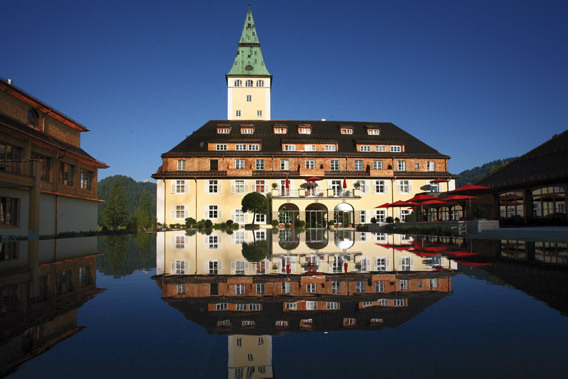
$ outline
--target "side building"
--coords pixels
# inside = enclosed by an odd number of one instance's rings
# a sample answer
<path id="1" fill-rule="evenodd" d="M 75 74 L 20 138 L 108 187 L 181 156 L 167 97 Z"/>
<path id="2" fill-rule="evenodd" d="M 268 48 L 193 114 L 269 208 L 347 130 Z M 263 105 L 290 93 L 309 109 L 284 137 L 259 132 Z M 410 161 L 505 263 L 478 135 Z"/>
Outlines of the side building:
<path id="1" fill-rule="evenodd" d="M 5 80 L 0 80 L 0 234 L 35 237 L 39 234 L 46 235 L 72 231 L 88 231 L 97 229 L 97 169 L 109 167 L 92 157 L 80 147 L 81 133 L 88 132 L 87 128 Z"/>
<path id="2" fill-rule="evenodd" d="M 224 121 L 214 120 L 208 122 L 167 153 L 162 155 L 163 164 L 153 176 L 157 181 L 157 219 L 162 224 L 183 223 L 186 217 L 222 222 L 230 219 L 241 224 L 253 221 L 241 209 L 241 200 L 248 192 L 257 192 L 269 195 L 271 208 L 269 216 L 257 214 L 255 223 L 268 223 L 272 220 L 279 220 L 280 224 L 293 223 L 295 219 L 305 220 L 308 227 L 324 227 L 331 219 L 344 226 L 370 222 L 372 217 L 383 223 L 389 215 L 403 220 L 410 213 L 410 209 L 392 208 L 388 210 L 376 207 L 384 203 L 407 199 L 419 192 L 453 190 L 454 182 L 448 171 L 448 156 L 442 154 L 391 123 L 344 122 L 338 121 Z M 440 178 L 449 179 L 448 183 L 438 184 L 446 188 L 432 187 L 430 182 Z"/>

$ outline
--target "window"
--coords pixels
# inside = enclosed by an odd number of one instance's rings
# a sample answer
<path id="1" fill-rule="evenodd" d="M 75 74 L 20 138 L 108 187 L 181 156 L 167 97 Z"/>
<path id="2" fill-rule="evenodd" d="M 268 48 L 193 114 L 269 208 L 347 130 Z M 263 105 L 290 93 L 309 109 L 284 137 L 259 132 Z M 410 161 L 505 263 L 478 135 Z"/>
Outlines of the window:
<path id="1" fill-rule="evenodd" d="M 253 101 L 252 100 L 252 96 L 251 95 L 247 95 L 246 97 L 246 101 L 249 102 Z"/>
<path id="2" fill-rule="evenodd" d="M 216 235 L 211 235 L 207 236 L 207 245 L 208 249 L 218 249 L 219 245 L 219 237 Z"/>
<path id="3" fill-rule="evenodd" d="M 378 152 L 386 152 L 386 146 L 384 145 L 377 145 L 375 149 L 377 153 Z"/>
<path id="4" fill-rule="evenodd" d="M 403 307 L 404 305 L 404 301 L 405 303 L 404 299 L 394 299 L 393 302 L 393 306 L 396 307 Z"/>
<path id="5" fill-rule="evenodd" d="M 245 285 L 243 284 L 236 284 L 235 287 L 235 294 L 237 295 L 241 295 L 245 294 Z"/>
<path id="6" fill-rule="evenodd" d="M 356 292 L 359 293 L 364 293 L 365 291 L 365 282 L 363 281 L 357 281 L 356 288 Z"/>
<path id="7" fill-rule="evenodd" d="M 341 128 L 341 134 L 343 134 L 348 135 L 353 134 L 353 129 L 351 128 Z"/>
<path id="8" fill-rule="evenodd" d="M 385 290 L 384 281 L 377 281 L 375 284 L 375 292 L 380 293 L 384 292 Z"/>
<path id="9" fill-rule="evenodd" d="M 186 169 L 186 160 L 177 160 L 177 170 L 180 171 L 185 171 Z"/>
<path id="10" fill-rule="evenodd" d="M 284 151 L 296 151 L 296 146 L 294 145 L 284 145 Z"/>
<path id="11" fill-rule="evenodd" d="M 352 326 L 356 325 L 356 319 L 354 318 L 344 318 L 343 321 L 343 325 L 346 326 Z"/>
<path id="12" fill-rule="evenodd" d="M 343 190 L 342 187 L 342 181 L 340 180 L 331 180 L 330 183 L 330 189 L 332 189 L 333 196 L 339 196 L 341 195 Z"/>
<path id="13" fill-rule="evenodd" d="M 283 305 L 285 305 L 285 309 L 293 310 L 297 310 L 297 303 L 295 302 L 287 302 Z M 282 284 L 284 284 L 283 282 Z"/>
<path id="14" fill-rule="evenodd" d="M 235 150 L 238 151 L 246 151 L 246 144 L 236 144 L 235 146 Z"/>
<path id="15" fill-rule="evenodd" d="M 377 270 L 375 271 L 387 271 L 387 258 L 378 257 L 377 259 L 376 257 L 376 266 Z"/>
<path id="16" fill-rule="evenodd" d="M 410 181 L 408 180 L 399 180 L 398 183 L 398 188 L 400 193 L 405 193 L 407 194 L 411 192 L 410 185 Z"/>
<path id="17" fill-rule="evenodd" d="M 256 87 L 264 87 L 264 80 L 257 80 L 256 85 Z M 256 51 L 255 52 L 256 54 Z"/>
<path id="18" fill-rule="evenodd" d="M 265 163 L 263 159 L 257 159 L 255 162 L 255 169 L 258 170 L 264 170 L 265 168 Z"/>
<path id="19" fill-rule="evenodd" d="M 378 299 L 378 305 L 381 306 L 388 306 L 389 304 L 389 300 L 387 299 Z"/>
<path id="20" fill-rule="evenodd" d="M 315 167 L 315 161 L 313 160 L 306 160 L 305 163 L 305 168 L 308 169 L 314 169 Z"/>
<path id="21" fill-rule="evenodd" d="M 246 127 L 248 128 L 241 128 L 241 134 L 253 134 L 254 132 L 254 128 Z"/>
<path id="22" fill-rule="evenodd" d="M 216 150 L 219 151 L 227 151 L 227 145 L 225 144 L 217 144 L 216 146 Z"/>
<path id="23" fill-rule="evenodd" d="M 242 85 L 242 81 L 239 79 L 238 79 L 234 81 L 234 86 L 237 87 L 241 87 Z"/>
<path id="24" fill-rule="evenodd" d="M 92 181 L 94 174 L 94 172 L 85 170 L 81 170 L 80 173 L 80 188 L 86 190 L 91 190 L 92 188 Z"/>
<path id="25" fill-rule="evenodd" d="M 316 151 L 316 145 L 305 145 L 304 147 L 304 151 Z"/>
<path id="26" fill-rule="evenodd" d="M 67 163 L 61 162 L 60 165 L 59 179 L 59 183 L 60 183 L 66 186 L 73 186 L 74 180 L 75 170 L 75 166 Z"/>
<path id="27" fill-rule="evenodd" d="M 241 110 L 236 110 L 235 115 L 237 117 L 241 117 Z"/>
<path id="28" fill-rule="evenodd" d="M 311 128 L 303 127 L 299 127 L 298 129 L 298 133 L 301 134 L 311 134 Z"/>
<path id="29" fill-rule="evenodd" d="M 265 283 L 257 283 L 256 286 L 256 293 L 259 294 L 265 294 Z"/>
<path id="30" fill-rule="evenodd" d="M 417 171 L 420 167 L 420 164 L 419 163 L 415 163 L 415 168 Z"/>
<path id="31" fill-rule="evenodd" d="M 335 151 L 337 150 L 336 145 L 325 145 L 325 151 Z"/>
<path id="32" fill-rule="evenodd" d="M 264 340 L 263 337 L 259 337 L 258 340 L 258 344 L 260 345 L 264 344 Z"/>
<path id="33" fill-rule="evenodd" d="M 382 223 L 386 222 L 386 210 L 380 209 L 375 209 L 375 216 L 376 222 Z"/>
<path id="34" fill-rule="evenodd" d="M 217 128 L 217 134 L 229 134 L 231 129 L 229 128 L 221 127 L 223 128 Z"/>
<path id="35" fill-rule="evenodd" d="M 388 193 L 387 188 L 387 184 L 386 180 L 375 180 L 374 188 L 374 192 L 377 193 L 384 194 Z"/>
<path id="36" fill-rule="evenodd" d="M 435 162 L 433 161 L 428 161 L 427 164 L 427 171 L 431 171 L 431 172 L 435 171 Z"/>
<path id="37" fill-rule="evenodd" d="M 180 295 L 184 295 L 185 293 L 185 285 L 183 284 L 177 284 L 177 294 Z"/>
<path id="38" fill-rule="evenodd" d="M 253 361 L 253 354 L 248 354 L 248 361 Z"/>
<path id="39" fill-rule="evenodd" d="M 219 185 L 218 180 L 209 180 L 208 183 L 208 193 L 219 193 Z"/>
<path id="40" fill-rule="evenodd" d="M 245 83 L 245 87 L 252 87 L 253 85 L 253 81 L 249 79 L 250 80 L 246 80 Z"/>
<path id="41" fill-rule="evenodd" d="M 246 186 L 245 180 L 236 180 L 233 182 L 233 186 L 232 191 L 234 193 L 241 194 L 245 193 L 247 189 Z"/>
<path id="42" fill-rule="evenodd" d="M 408 290 L 408 280 L 403 280 L 405 279 L 401 280 L 400 281 L 400 290 Z"/>
<path id="43" fill-rule="evenodd" d="M 404 161 L 398 161 L 398 171 L 406 171 L 406 162 Z"/>
<path id="44" fill-rule="evenodd" d="M 369 129 L 367 130 L 368 134 L 369 135 L 380 135 L 380 130 L 378 129 Z"/>
<path id="45" fill-rule="evenodd" d="M 257 117 L 262 117 L 262 110 L 257 110 Z"/>
<path id="46" fill-rule="evenodd" d="M 339 303 L 337 302 L 326 302 L 326 309 L 329 310 L 338 310 L 339 308 Z"/>
<path id="47" fill-rule="evenodd" d="M 310 283 L 306 285 L 306 292 L 309 293 L 316 293 L 316 283 Z"/>
<path id="48" fill-rule="evenodd" d="M 315 301 L 306 301 L 306 310 L 317 310 L 317 302 Z"/>
<path id="49" fill-rule="evenodd" d="M 363 160 L 355 160 L 354 165 L 355 172 L 356 171 L 363 171 Z"/>
<path id="50" fill-rule="evenodd" d="M 246 221 L 246 214 L 241 210 L 243 209 L 235 209 L 234 212 L 233 217 L 232 217 L 234 222 L 241 224 L 245 223 Z"/>
<path id="51" fill-rule="evenodd" d="M 208 266 L 208 273 L 212 275 L 216 275 L 219 274 L 219 263 L 220 262 L 212 260 L 214 261 L 209 261 Z M 211 288 L 212 292 L 213 290 L 213 285 Z M 217 290 L 215 294 L 218 294 L 218 290 Z M 213 283 L 216 284 L 218 283 Z"/>
<path id="52" fill-rule="evenodd" d="M 405 209 L 407 210 L 401 210 L 401 217 L 400 217 L 402 222 L 405 222 L 407 217 L 411 214 L 411 210 Z"/>
<path id="53" fill-rule="evenodd" d="M 216 310 L 227 310 L 228 308 L 228 304 L 226 303 L 217 303 L 216 306 Z"/>
<path id="54" fill-rule="evenodd" d="M 437 289 L 438 287 L 438 279 L 436 278 L 431 278 L 430 281 L 430 288 L 433 289 Z"/>
<path id="55" fill-rule="evenodd" d="M 255 185 L 255 192 L 263 193 L 266 192 L 265 180 L 256 180 Z"/>
<path id="56" fill-rule="evenodd" d="M 401 265 L 400 270 L 403 271 L 411 271 L 412 267 L 412 258 L 410 257 L 402 257 L 401 260 Z"/>
<path id="57" fill-rule="evenodd" d="M 359 191 L 361 194 L 365 194 L 369 192 L 369 186 L 367 181 L 365 180 L 359 180 L 355 181 L 359 186 Z"/>
<path id="58" fill-rule="evenodd" d="M 238 347 L 242 347 L 242 338 L 237 338 L 236 340 L 236 344 Z"/>
<path id="59" fill-rule="evenodd" d="M 288 171 L 289 169 L 289 160 L 281 160 L 280 163 L 280 169 L 283 171 Z"/>
<path id="60" fill-rule="evenodd" d="M 390 149 L 391 152 L 401 152 L 401 146 L 391 146 Z"/>
<path id="61" fill-rule="evenodd" d="M 371 150 L 371 149 L 370 145 L 361 145 L 360 147 L 360 151 L 363 152 L 370 152 Z"/>
<path id="62" fill-rule="evenodd" d="M 254 303 L 249 305 L 249 310 L 252 311 L 260 311 L 260 304 L 256 303 Z"/>
<path id="63" fill-rule="evenodd" d="M 257 213 L 255 215 L 255 223 L 261 224 L 265 224 L 266 222 L 266 216 L 265 214 Z"/>
<path id="64" fill-rule="evenodd" d="M 374 302 L 370 301 L 367 301 L 362 303 L 362 307 L 365 308 L 370 307 L 374 305 Z"/>
<path id="65" fill-rule="evenodd" d="M 275 127 L 274 129 L 274 133 L 277 134 L 286 134 L 287 130 L 287 128 L 283 127 Z"/>
<path id="66" fill-rule="evenodd" d="M 176 180 L 174 183 L 174 191 L 172 192 L 180 194 L 181 193 L 185 193 L 187 192 L 186 181 L 184 180 Z"/>
<path id="67" fill-rule="evenodd" d="M 281 285 L 281 293 L 284 294 L 289 294 L 290 292 L 290 282 L 282 282 Z"/>
<path id="68" fill-rule="evenodd" d="M 378 170 L 383 169 L 383 162 L 378 160 L 374 160 L 376 161 L 373 161 L 373 169 Z"/>
<path id="69" fill-rule="evenodd" d="M 185 206 L 183 205 L 176 205 L 175 208 L 175 218 L 178 219 L 185 219 Z"/>
<path id="70" fill-rule="evenodd" d="M 238 169 L 244 169 L 245 167 L 245 161 L 240 159 L 236 159 L 238 160 L 235 160 L 235 168 Z"/>
<path id="71" fill-rule="evenodd" d="M 259 145 L 257 144 L 249 144 L 248 146 L 248 150 L 251 151 L 259 151 Z"/>
<path id="72" fill-rule="evenodd" d="M 218 160 L 216 159 L 211 159 L 210 162 L 210 171 L 218 171 Z"/>
<path id="73" fill-rule="evenodd" d="M 180 260 L 174 260 L 176 261 L 172 261 L 172 274 L 181 275 L 185 274 L 186 273 L 187 265 L 186 261 Z"/>
<path id="74" fill-rule="evenodd" d="M 337 281 L 333 281 L 332 284 L 332 294 L 340 294 L 340 286 L 341 282 Z"/>
<path id="75" fill-rule="evenodd" d="M 209 205 L 208 209 L 207 216 L 209 219 L 215 219 L 219 218 L 219 214 L 218 207 L 217 205 Z"/>
<path id="76" fill-rule="evenodd" d="M 41 161 L 41 172 L 40 177 L 41 181 L 51 182 L 51 176 L 52 158 L 36 153 L 32 153 L 32 159 Z M 5 151 L 7 145 L 0 145 L 0 167 L 4 168 L 7 162 L 2 162 L 5 154 L 2 153 L 2 148 L 3 146 Z"/>
<path id="77" fill-rule="evenodd" d="M 277 320 L 275 323 L 275 326 L 278 327 L 288 327 L 289 325 L 288 321 L 281 320 Z"/>
<path id="78" fill-rule="evenodd" d="M 340 168 L 339 164 L 339 160 L 331 160 L 330 164 L 332 165 L 330 167 L 332 171 L 338 171 Z"/>
<path id="79" fill-rule="evenodd" d="M 362 224 L 367 223 L 368 221 L 368 211 L 366 210 L 360 210 L 360 218 L 359 222 Z"/>

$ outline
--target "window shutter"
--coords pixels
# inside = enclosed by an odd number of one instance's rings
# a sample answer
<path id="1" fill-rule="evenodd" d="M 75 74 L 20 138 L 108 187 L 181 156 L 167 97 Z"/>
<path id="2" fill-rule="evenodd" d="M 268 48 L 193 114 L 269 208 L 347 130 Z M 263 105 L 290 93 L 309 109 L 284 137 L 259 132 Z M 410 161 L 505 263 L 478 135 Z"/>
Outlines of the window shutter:
<path id="1" fill-rule="evenodd" d="M 414 192 L 413 191 L 412 180 L 409 180 L 408 182 L 409 184 L 408 189 L 409 187 L 409 192 L 410 194 Z"/>
<path id="2" fill-rule="evenodd" d="M 398 271 L 402 271 L 402 259 L 403 258 L 399 257 L 397 259 L 398 264 L 397 265 L 397 269 Z"/>
<path id="3" fill-rule="evenodd" d="M 250 265 L 249 263 L 245 261 L 244 263 L 245 275 L 248 275 L 249 273 L 249 265 Z"/>
<path id="4" fill-rule="evenodd" d="M 218 219 L 222 219 L 221 206 L 219 205 L 217 206 L 218 210 Z"/>
<path id="5" fill-rule="evenodd" d="M 189 191 L 189 181 L 184 180 L 184 192 L 186 195 Z"/>
<path id="6" fill-rule="evenodd" d="M 236 184 L 235 180 L 231 180 L 231 193 L 236 193 Z"/>
<path id="7" fill-rule="evenodd" d="M 171 269 L 170 274 L 174 274 L 176 271 L 176 261 L 172 261 L 171 264 Z"/>
<path id="8" fill-rule="evenodd" d="M 176 207 L 175 205 L 171 207 L 171 218 L 174 219 L 175 219 L 176 213 Z"/>
<path id="9" fill-rule="evenodd" d="M 231 261 L 231 275 L 235 275 L 235 273 L 237 270 L 237 262 L 235 261 Z"/>
<path id="10" fill-rule="evenodd" d="M 335 258 L 334 257 L 330 257 L 331 259 L 332 260 L 328 260 L 328 271 L 329 273 L 333 273 L 333 267 L 335 260 Z"/>
<path id="11" fill-rule="evenodd" d="M 361 219 L 361 215 L 363 211 L 358 210 L 356 211 L 355 212 L 355 223 L 360 223 Z"/>
<path id="12" fill-rule="evenodd" d="M 204 182 L 204 193 L 209 193 L 209 182 L 210 181 L 206 180 Z"/>
<path id="13" fill-rule="evenodd" d="M 395 181 L 396 189 L 396 193 L 399 194 L 401 193 L 400 188 L 400 180 L 396 180 L 398 181 Z"/>
<path id="14" fill-rule="evenodd" d="M 389 181 L 385 180 L 384 181 L 384 193 L 387 194 L 389 193 Z"/>
<path id="15" fill-rule="evenodd" d="M 410 261 L 410 270 L 413 271 L 414 271 L 414 260 L 411 256 Z"/>
<path id="16" fill-rule="evenodd" d="M 218 272 L 220 274 L 222 274 L 222 262 L 220 260 L 217 262 Z"/>
<path id="17" fill-rule="evenodd" d="M 231 211 L 231 220 L 235 221 L 236 217 L 235 214 L 236 210 L 234 209 L 232 210 Z"/>
<path id="18" fill-rule="evenodd" d="M 257 270 L 257 267 L 258 263 L 252 262 L 250 264 L 250 271 L 252 275 L 255 275 Z"/>
<path id="19" fill-rule="evenodd" d="M 176 182 L 177 181 L 173 180 L 171 182 L 171 193 L 175 193 L 176 191 Z"/>
<path id="20" fill-rule="evenodd" d="M 208 207 L 206 204 L 204 207 L 204 219 L 207 220 L 208 218 Z"/>
<path id="21" fill-rule="evenodd" d="M 204 261 L 204 274 L 209 274 L 209 261 Z"/>
<path id="22" fill-rule="evenodd" d="M 244 193 L 248 193 L 248 180 L 244 180 Z"/>
<path id="23" fill-rule="evenodd" d="M 217 193 L 221 193 L 222 191 L 222 180 L 218 180 L 217 183 Z"/>
<path id="24" fill-rule="evenodd" d="M 390 259 L 388 258 L 386 258 L 386 271 L 392 271 Z"/>

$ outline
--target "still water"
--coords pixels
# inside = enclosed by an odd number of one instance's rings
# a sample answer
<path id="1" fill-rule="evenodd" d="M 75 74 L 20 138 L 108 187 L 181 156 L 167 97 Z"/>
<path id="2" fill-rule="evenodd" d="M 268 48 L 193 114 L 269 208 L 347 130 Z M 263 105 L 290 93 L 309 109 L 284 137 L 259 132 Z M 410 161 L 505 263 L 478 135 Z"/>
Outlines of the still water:
<path id="1" fill-rule="evenodd" d="M 0 267 L 0 377 L 150 377 L 173 375 L 196 378 L 355 377 L 565 377 L 568 346 L 568 244 L 392 235 L 343 231 L 309 230 L 305 232 L 259 230 L 254 232 L 241 230 L 228 234 L 217 230 L 209 234 L 179 232 L 39 241 L 39 245 L 18 242 L 1 244 Z"/>

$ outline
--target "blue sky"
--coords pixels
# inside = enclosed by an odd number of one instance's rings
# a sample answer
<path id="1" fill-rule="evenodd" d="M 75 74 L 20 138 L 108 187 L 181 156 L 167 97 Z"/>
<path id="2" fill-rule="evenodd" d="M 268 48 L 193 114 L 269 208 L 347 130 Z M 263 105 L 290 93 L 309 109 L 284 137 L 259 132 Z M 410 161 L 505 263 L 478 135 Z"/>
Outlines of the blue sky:
<path id="1" fill-rule="evenodd" d="M 250 1 L 266 64 L 273 76 L 272 119 L 390 121 L 450 157 L 450 169 L 454 174 L 492 160 L 522 154 L 567 129 L 568 91 L 568 1 L 466 1 L 452 0 L 350 1 L 265 0 Z M 226 75 L 232 65 L 249 1 L 159 1 L 0 0 L 2 51 L 0 55 L 0 75 L 92 130 L 82 135 L 82 148 L 111 167 L 99 172 L 99 179 L 119 173 L 139 180 L 149 179 L 161 164 L 161 156 L 210 119 L 226 119 Z"/>

